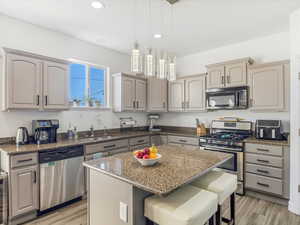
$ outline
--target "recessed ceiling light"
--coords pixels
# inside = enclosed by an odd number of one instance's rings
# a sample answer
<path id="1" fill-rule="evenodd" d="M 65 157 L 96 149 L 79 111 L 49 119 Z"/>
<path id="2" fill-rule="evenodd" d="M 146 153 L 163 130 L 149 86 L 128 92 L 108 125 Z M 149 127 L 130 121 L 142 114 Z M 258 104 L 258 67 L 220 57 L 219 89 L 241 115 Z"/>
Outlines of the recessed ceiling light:
<path id="1" fill-rule="evenodd" d="M 162 35 L 160 34 L 154 34 L 154 38 L 158 39 L 162 38 Z"/>
<path id="2" fill-rule="evenodd" d="M 92 7 L 96 9 L 99 9 L 104 8 L 104 4 L 99 1 L 93 1 L 91 4 Z"/>

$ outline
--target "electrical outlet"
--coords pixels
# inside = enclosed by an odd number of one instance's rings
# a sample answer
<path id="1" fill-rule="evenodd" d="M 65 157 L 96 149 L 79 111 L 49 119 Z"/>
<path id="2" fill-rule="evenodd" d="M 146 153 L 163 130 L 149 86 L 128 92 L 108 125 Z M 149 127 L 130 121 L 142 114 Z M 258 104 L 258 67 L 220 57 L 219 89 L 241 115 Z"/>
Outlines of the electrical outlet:
<path id="1" fill-rule="evenodd" d="M 127 223 L 128 221 L 128 205 L 122 202 L 120 202 L 120 218 L 123 222 Z"/>

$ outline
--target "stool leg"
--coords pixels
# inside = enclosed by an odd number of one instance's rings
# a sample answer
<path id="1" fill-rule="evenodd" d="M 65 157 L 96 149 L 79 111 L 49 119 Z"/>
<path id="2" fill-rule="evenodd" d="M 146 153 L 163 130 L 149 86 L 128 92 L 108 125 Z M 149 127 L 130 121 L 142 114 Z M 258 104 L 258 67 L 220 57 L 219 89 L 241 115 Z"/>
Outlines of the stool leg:
<path id="1" fill-rule="evenodd" d="M 214 216 L 212 216 L 209 220 L 209 225 L 214 225 Z"/>
<path id="2" fill-rule="evenodd" d="M 221 205 L 218 205 L 218 208 L 216 214 L 216 225 L 221 225 L 222 216 L 221 215 Z"/>
<path id="3" fill-rule="evenodd" d="M 230 206 L 231 210 L 230 208 L 231 213 L 231 217 L 232 225 L 235 225 L 235 193 L 233 193 L 230 197 Z"/>

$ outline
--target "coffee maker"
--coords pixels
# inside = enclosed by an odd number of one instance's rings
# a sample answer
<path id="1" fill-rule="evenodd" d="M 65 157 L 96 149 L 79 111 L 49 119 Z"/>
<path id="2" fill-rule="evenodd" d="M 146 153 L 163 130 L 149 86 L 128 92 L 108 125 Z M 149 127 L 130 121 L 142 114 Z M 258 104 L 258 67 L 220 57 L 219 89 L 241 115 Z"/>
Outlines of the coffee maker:
<path id="1" fill-rule="evenodd" d="M 33 120 L 32 123 L 32 132 L 34 136 L 34 142 L 37 144 L 42 144 L 53 143 L 57 142 L 57 130 L 59 127 L 59 121 L 57 120 Z"/>
<path id="2" fill-rule="evenodd" d="M 150 114 L 148 115 L 149 127 L 149 131 L 152 132 L 157 132 L 161 131 L 161 128 L 160 127 L 155 125 L 155 122 L 160 118 L 159 114 Z"/>

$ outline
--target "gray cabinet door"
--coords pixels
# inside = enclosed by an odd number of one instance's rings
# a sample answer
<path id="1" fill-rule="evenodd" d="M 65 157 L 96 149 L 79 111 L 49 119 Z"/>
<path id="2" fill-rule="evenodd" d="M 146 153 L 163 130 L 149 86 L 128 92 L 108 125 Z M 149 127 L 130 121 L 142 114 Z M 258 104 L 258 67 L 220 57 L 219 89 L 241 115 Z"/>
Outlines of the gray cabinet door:
<path id="1" fill-rule="evenodd" d="M 45 109 L 67 109 L 68 107 L 68 67 L 67 65 L 50 62 L 45 61 L 43 70 L 44 70 L 43 78 L 44 90 L 43 88 L 44 96 L 43 103 Z"/>
<path id="2" fill-rule="evenodd" d="M 184 84 L 185 84 L 184 80 L 176 80 L 178 81 L 169 82 L 169 86 L 168 91 L 169 92 L 168 99 L 169 97 L 168 106 L 168 110 L 171 111 L 183 111 L 184 109 L 185 101 Z"/>
<path id="3" fill-rule="evenodd" d="M 42 61 L 28 57 L 11 54 L 7 54 L 6 81 L 6 105 L 7 109 L 39 109 L 41 106 L 41 75 Z"/>
<path id="4" fill-rule="evenodd" d="M 247 85 L 247 66 L 246 62 L 239 62 L 241 63 L 230 64 L 225 66 L 226 76 L 226 87 L 244 86 Z"/>
<path id="5" fill-rule="evenodd" d="M 207 83 L 207 88 L 221 88 L 225 86 L 225 66 L 221 65 L 223 66 L 216 66 L 208 68 Z"/>
<path id="6" fill-rule="evenodd" d="M 135 82 L 135 102 L 136 100 L 135 107 L 136 111 L 146 111 L 147 103 L 147 84 L 146 80 L 141 80 L 137 79 Z"/>
<path id="7" fill-rule="evenodd" d="M 254 68 L 250 70 L 250 82 L 251 91 L 250 91 L 252 106 L 251 110 L 267 110 L 280 111 L 284 110 L 284 78 L 283 65 L 274 65 L 272 66 L 268 66 L 264 67 Z"/>
<path id="8" fill-rule="evenodd" d="M 156 78 L 149 78 L 148 81 L 148 111 L 151 112 L 166 112 L 167 110 L 167 80 L 163 80 Z"/>
<path id="9" fill-rule="evenodd" d="M 186 106 L 185 110 L 188 111 L 200 111 L 205 110 L 205 76 L 201 76 L 197 77 L 191 78 L 185 80 L 185 98 Z"/>
<path id="10" fill-rule="evenodd" d="M 38 165 L 17 169 L 12 169 L 10 179 L 10 200 L 11 198 L 10 207 L 10 213 L 11 217 L 13 217 L 29 212 L 33 211 L 38 209 L 38 171 Z"/>
<path id="11" fill-rule="evenodd" d="M 122 79 L 122 86 L 123 110 L 128 111 L 134 111 L 135 107 L 135 79 L 123 76 Z"/>

